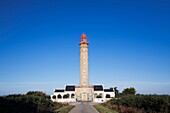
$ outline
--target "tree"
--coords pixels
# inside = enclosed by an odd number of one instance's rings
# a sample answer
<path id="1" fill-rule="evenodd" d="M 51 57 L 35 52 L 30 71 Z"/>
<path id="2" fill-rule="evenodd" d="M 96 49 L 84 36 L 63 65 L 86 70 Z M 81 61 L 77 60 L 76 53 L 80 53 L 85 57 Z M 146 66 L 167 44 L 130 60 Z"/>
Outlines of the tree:
<path id="1" fill-rule="evenodd" d="M 122 93 L 122 95 L 135 95 L 136 93 L 136 89 L 132 87 L 128 88 L 125 88 Z"/>
<path id="2" fill-rule="evenodd" d="M 119 89 L 118 91 L 117 87 L 114 87 L 115 94 L 115 98 L 117 98 L 119 94 Z"/>
<path id="3" fill-rule="evenodd" d="M 16 95 L 18 94 L 11 95 L 0 97 L 0 113 L 47 113 L 48 111 L 52 111 L 54 107 L 54 103 L 50 100 L 52 99 L 46 98 L 49 97 L 45 94 L 40 92 L 35 91 L 37 92 L 28 92 L 25 96 L 24 94 L 22 95 L 20 94 Z"/>

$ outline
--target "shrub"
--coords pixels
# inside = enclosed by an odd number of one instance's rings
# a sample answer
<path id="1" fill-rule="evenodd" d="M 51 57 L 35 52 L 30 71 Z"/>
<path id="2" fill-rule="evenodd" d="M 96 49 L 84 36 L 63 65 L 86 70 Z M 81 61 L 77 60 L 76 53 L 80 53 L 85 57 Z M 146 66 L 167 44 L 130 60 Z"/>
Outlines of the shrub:
<path id="1" fill-rule="evenodd" d="M 120 110 L 127 108 L 129 112 L 130 108 L 131 109 L 135 111 L 135 109 L 138 110 L 136 109 L 147 112 L 150 113 L 148 112 L 161 113 L 159 112 L 164 113 L 169 113 L 170 111 L 170 96 L 166 95 L 127 95 L 129 96 L 125 96 L 120 99 L 113 99 L 106 103 L 105 102 L 105 106 L 114 106 L 114 107 L 111 107 L 119 111 L 119 112 L 123 112 Z M 120 109 L 120 105 L 121 107 L 123 109 Z M 131 113 L 135 113 L 137 112 L 133 112 Z M 117 106 L 116 108 L 115 105 Z"/>
<path id="2" fill-rule="evenodd" d="M 30 92 L 25 95 L 23 95 L 17 94 L 11 95 L 0 97 L 0 113 L 44 113 L 52 111 L 55 109 L 59 109 L 58 108 L 63 106 L 63 105 L 58 103 L 54 103 L 50 100 L 46 94 L 39 92 Z"/>

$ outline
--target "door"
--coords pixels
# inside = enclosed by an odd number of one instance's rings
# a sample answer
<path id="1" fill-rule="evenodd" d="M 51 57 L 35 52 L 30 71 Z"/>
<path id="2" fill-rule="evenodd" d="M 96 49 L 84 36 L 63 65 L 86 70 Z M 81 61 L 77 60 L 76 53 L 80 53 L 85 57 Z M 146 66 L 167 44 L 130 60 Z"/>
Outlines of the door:
<path id="1" fill-rule="evenodd" d="M 83 94 L 82 97 L 82 101 L 87 101 L 87 94 Z"/>

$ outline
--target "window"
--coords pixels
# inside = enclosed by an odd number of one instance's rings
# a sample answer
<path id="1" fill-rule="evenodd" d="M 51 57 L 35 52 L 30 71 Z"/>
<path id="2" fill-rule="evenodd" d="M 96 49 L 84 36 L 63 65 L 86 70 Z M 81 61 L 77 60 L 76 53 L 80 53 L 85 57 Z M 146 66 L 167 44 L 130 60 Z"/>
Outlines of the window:
<path id="1" fill-rule="evenodd" d="M 111 94 L 106 94 L 106 98 L 111 98 L 110 95 Z"/>
<path id="2" fill-rule="evenodd" d="M 95 93 L 94 95 L 95 99 L 97 97 L 97 93 Z"/>
<path id="3" fill-rule="evenodd" d="M 63 98 L 69 98 L 71 96 L 69 94 L 65 94 L 64 96 L 63 94 Z"/>
<path id="4" fill-rule="evenodd" d="M 52 99 L 56 99 L 56 95 L 54 95 L 53 94 Z"/>
<path id="5" fill-rule="evenodd" d="M 60 94 L 56 97 L 59 99 L 63 98 L 62 97 Z"/>
<path id="6" fill-rule="evenodd" d="M 71 98 L 74 98 L 75 94 L 71 94 Z"/>

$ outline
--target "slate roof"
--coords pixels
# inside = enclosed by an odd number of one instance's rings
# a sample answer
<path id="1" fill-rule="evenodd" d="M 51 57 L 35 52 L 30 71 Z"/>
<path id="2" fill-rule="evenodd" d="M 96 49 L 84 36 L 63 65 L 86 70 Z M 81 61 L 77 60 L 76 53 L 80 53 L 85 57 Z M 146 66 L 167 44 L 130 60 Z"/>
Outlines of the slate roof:
<path id="1" fill-rule="evenodd" d="M 113 88 L 109 88 L 111 89 L 104 89 L 104 92 L 114 92 Z"/>
<path id="2" fill-rule="evenodd" d="M 94 85 L 94 91 L 103 91 L 103 86 L 101 85 Z"/>
<path id="3" fill-rule="evenodd" d="M 54 93 L 55 92 L 64 92 L 64 90 L 62 89 L 55 89 Z"/>
<path id="4" fill-rule="evenodd" d="M 75 86 L 73 85 L 68 86 L 68 84 L 65 88 L 65 91 L 75 91 Z"/>

